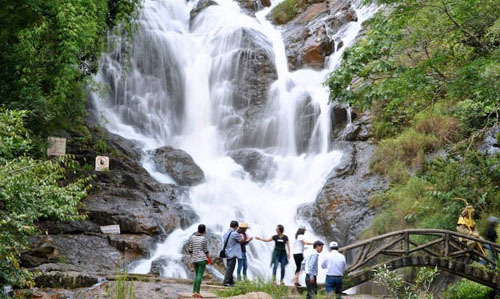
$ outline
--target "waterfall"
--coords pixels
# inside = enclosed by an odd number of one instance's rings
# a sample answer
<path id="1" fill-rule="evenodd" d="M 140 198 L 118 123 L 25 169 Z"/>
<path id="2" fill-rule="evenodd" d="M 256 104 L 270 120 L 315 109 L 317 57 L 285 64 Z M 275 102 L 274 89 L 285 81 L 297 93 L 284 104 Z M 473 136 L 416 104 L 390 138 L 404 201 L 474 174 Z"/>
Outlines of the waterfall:
<path id="1" fill-rule="evenodd" d="M 156 171 L 148 151 L 166 145 L 182 149 L 189 153 L 205 173 L 206 182 L 190 188 L 185 204 L 190 205 L 199 217 L 199 222 L 184 230 L 179 228 L 171 233 L 164 242 L 160 243 L 149 258 L 135 263 L 132 272 L 148 274 L 153 260 L 162 257 L 168 261 L 163 270 L 164 276 L 184 278 L 188 276 L 183 262 L 182 248 L 199 223 L 205 223 L 210 233 L 221 236 L 228 228 L 231 219 L 250 224 L 249 235 L 267 237 L 274 235 L 276 224 L 283 224 L 287 235 L 292 239 L 299 225 L 308 226 L 305 220 L 296 218 L 297 209 L 303 204 L 313 202 L 331 171 L 340 160 L 342 152 L 330 150 L 331 120 L 328 102 L 328 91 L 322 84 L 331 70 L 338 66 L 343 50 L 354 42 L 363 22 L 374 12 L 373 8 L 357 8 L 358 21 L 349 23 L 340 30 L 335 38 L 342 40 L 345 46 L 330 56 L 326 69 L 319 71 L 308 69 L 289 71 L 280 29 L 267 21 L 266 16 L 277 3 L 256 13 L 255 18 L 244 14 L 236 2 L 229 0 L 217 0 L 217 4 L 206 7 L 194 17 L 189 14 L 197 5 L 196 1 L 176 0 L 146 0 L 138 21 L 138 28 L 133 40 L 130 60 L 124 51 L 125 45 L 115 36 L 116 47 L 102 57 L 96 81 L 106 83 L 109 88 L 104 94 L 94 94 L 94 104 L 108 131 L 140 143 L 143 148 L 143 166 L 154 178 L 163 183 L 174 183 L 167 175 Z M 243 149 L 253 151 L 273 159 L 262 171 L 269 171 L 273 174 L 261 181 L 254 180 L 229 156 L 232 152 Z M 269 264 L 273 244 L 253 241 L 248 249 L 249 277 L 270 277 Z M 311 121 L 303 121 L 304 111 L 317 117 Z M 293 272 L 289 268 L 285 282 L 290 283 Z M 267 75 L 273 83 L 266 87 L 264 82 Z"/>

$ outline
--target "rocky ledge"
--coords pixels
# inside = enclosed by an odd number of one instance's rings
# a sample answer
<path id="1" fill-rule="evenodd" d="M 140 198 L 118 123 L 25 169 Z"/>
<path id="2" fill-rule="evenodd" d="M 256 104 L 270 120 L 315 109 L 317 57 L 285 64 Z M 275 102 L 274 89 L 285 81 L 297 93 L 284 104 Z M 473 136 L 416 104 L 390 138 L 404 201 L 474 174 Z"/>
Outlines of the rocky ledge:
<path id="1" fill-rule="evenodd" d="M 332 171 L 314 203 L 302 206 L 298 211 L 298 215 L 309 221 L 312 228 L 326 240 L 336 240 L 343 246 L 357 241 L 362 231 L 369 225 L 374 213 L 369 207 L 368 203 L 371 196 L 376 192 L 383 190 L 386 185 L 382 178 L 372 173 L 369 168 L 370 160 L 375 150 L 375 146 L 370 140 L 370 118 L 368 114 L 364 114 L 342 130 L 337 131 L 336 139 L 333 143 L 333 149 L 342 151 L 343 155 L 340 162 Z"/>
<path id="2" fill-rule="evenodd" d="M 104 154 L 110 157 L 110 171 L 94 172 L 93 189 L 84 201 L 82 213 L 87 216 L 85 220 L 66 222 L 46 220 L 38 224 L 44 235 L 31 238 L 31 249 L 22 254 L 22 265 L 33 270 L 37 270 L 48 275 L 53 271 L 78 273 L 75 279 L 84 283 L 89 281 L 84 274 L 99 272 L 104 273 L 114 273 L 123 265 L 133 260 L 144 257 L 154 249 L 154 244 L 178 227 L 185 228 L 191 225 L 198 218 L 187 205 L 183 205 L 180 201 L 187 191 L 185 187 L 169 184 L 158 183 L 140 164 L 141 156 L 138 145 L 110 133 L 101 134 L 101 142 L 105 141 L 107 149 L 105 154 L 90 148 L 80 149 L 69 143 L 68 152 L 75 155 L 82 164 L 92 164 L 96 156 Z M 103 234 L 99 227 L 108 225 L 119 225 L 121 234 Z M 182 160 L 187 165 L 193 160 L 180 150 L 170 150 L 188 160 Z M 50 277 L 43 275 L 36 282 L 47 286 Z M 201 179 L 203 173 L 197 173 L 196 179 Z M 90 144 L 97 144 L 97 140 L 93 140 Z M 196 170 L 196 164 L 189 165 Z M 163 154 L 165 149 L 157 151 Z"/>

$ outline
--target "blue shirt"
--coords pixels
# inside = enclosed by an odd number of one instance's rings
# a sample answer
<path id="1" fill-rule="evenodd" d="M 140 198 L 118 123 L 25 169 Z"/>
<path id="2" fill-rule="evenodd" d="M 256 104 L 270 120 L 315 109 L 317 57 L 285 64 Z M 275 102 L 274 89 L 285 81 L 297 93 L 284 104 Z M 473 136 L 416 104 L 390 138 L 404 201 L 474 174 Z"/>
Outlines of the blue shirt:
<path id="1" fill-rule="evenodd" d="M 318 260 L 319 254 L 316 252 L 315 252 L 307 257 L 306 266 L 305 272 L 311 276 L 317 276 L 318 274 Z"/>
<path id="2" fill-rule="evenodd" d="M 239 234 L 235 231 L 231 229 L 230 229 L 224 234 L 223 239 L 223 243 L 224 245 L 229 235 L 229 239 L 225 250 L 226 256 L 228 259 L 234 257 L 242 259 L 241 243 L 242 239 L 240 234 Z"/>

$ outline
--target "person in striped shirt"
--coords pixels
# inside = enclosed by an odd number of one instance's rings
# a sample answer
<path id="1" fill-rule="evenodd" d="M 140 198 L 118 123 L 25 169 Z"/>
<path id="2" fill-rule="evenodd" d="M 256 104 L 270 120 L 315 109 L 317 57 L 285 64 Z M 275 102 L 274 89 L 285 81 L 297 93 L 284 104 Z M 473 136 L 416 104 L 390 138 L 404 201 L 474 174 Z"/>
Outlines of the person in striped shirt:
<path id="1" fill-rule="evenodd" d="M 190 237 L 189 242 L 188 250 L 191 257 L 189 261 L 193 263 L 194 267 L 195 276 L 193 288 L 193 298 L 203 298 L 200 292 L 201 284 L 206 265 L 211 263 L 208 250 L 208 243 L 205 237 L 206 227 L 204 224 L 200 224 L 197 231 Z"/>

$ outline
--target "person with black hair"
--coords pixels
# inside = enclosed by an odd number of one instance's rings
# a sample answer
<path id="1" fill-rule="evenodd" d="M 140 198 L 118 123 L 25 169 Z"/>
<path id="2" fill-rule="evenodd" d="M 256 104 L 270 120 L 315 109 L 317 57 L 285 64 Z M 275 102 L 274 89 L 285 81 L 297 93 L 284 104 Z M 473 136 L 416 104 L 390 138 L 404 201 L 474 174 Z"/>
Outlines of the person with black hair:
<path id="1" fill-rule="evenodd" d="M 297 231 L 295 237 L 295 241 L 292 247 L 292 251 L 294 262 L 295 260 L 296 269 L 294 278 L 294 282 L 295 286 L 300 286 L 299 282 L 298 281 L 301 270 L 301 266 L 302 262 L 304 259 L 304 246 L 307 245 L 313 245 L 313 243 L 311 242 L 306 241 L 304 235 L 306 231 L 305 227 L 301 226 Z"/>
<path id="2" fill-rule="evenodd" d="M 285 270 L 285 266 L 287 265 L 290 258 L 290 249 L 289 240 L 288 236 L 284 234 L 284 229 L 283 225 L 279 224 L 276 229 L 277 235 L 267 238 L 254 237 L 256 239 L 264 242 L 268 242 L 275 241 L 275 247 L 273 251 L 271 263 L 273 267 L 272 274 L 272 279 L 274 284 L 276 281 L 276 276 L 278 265 L 279 264 L 281 265 L 281 269 L 280 284 L 284 285 Z"/>
<path id="3" fill-rule="evenodd" d="M 237 280 L 241 280 L 242 278 L 246 280 L 247 278 L 247 271 L 248 265 L 246 253 L 246 247 L 249 243 L 249 242 L 253 240 L 253 237 L 248 237 L 246 233 L 247 229 L 249 229 L 249 227 L 247 223 L 242 223 L 239 227 L 238 231 L 237 232 L 241 235 L 242 239 L 241 244 L 242 257 L 238 258 L 237 275 Z"/>
<path id="4" fill-rule="evenodd" d="M 318 240 L 313 243 L 313 248 L 315 251 L 310 255 L 306 259 L 303 263 L 306 274 L 305 281 L 307 289 L 307 299 L 314 298 L 318 291 L 317 285 L 318 265 L 319 255 L 323 249 L 324 243 Z"/>
<path id="5" fill-rule="evenodd" d="M 485 239 L 491 242 L 496 243 L 498 236 L 496 229 L 499 222 L 498 218 L 494 216 L 489 216 L 487 219 L 487 225 L 485 231 Z M 485 244 L 484 247 L 487 252 L 487 256 L 493 261 L 494 261 L 498 260 L 496 255 L 489 244 Z M 495 269 L 497 265 L 491 265 L 492 268 Z"/>
<path id="6" fill-rule="evenodd" d="M 206 265 L 211 263 L 209 255 L 207 239 L 204 236 L 206 231 L 206 227 L 204 224 L 200 224 L 197 231 L 190 237 L 189 241 L 188 250 L 190 254 L 190 260 L 193 264 L 194 268 L 195 276 L 193 287 L 193 298 L 202 298 L 200 292 L 201 284 Z"/>
<path id="7" fill-rule="evenodd" d="M 223 238 L 224 246 L 223 250 L 226 260 L 226 270 L 223 282 L 224 286 L 234 286 L 234 281 L 233 275 L 235 268 L 237 259 L 242 258 L 241 243 L 242 239 L 240 234 L 236 232 L 239 226 L 236 220 L 231 221 L 229 230 L 224 234 Z"/>

